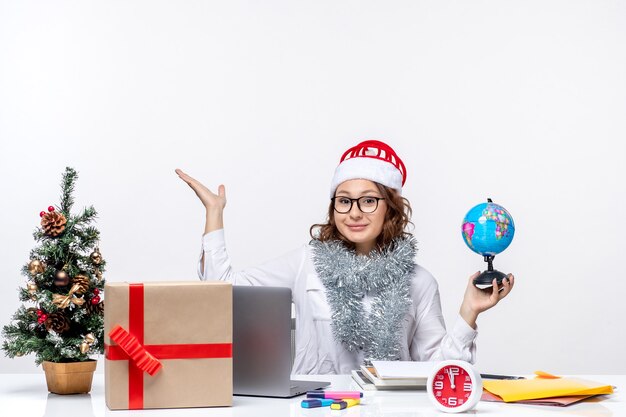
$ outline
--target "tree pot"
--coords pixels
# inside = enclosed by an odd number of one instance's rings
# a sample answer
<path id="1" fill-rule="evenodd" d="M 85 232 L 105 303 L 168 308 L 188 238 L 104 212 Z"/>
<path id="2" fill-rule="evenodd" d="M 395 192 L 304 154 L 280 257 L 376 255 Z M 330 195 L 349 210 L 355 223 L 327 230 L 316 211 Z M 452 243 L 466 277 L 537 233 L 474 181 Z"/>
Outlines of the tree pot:
<path id="1" fill-rule="evenodd" d="M 45 361 L 43 363 L 43 368 L 45 372 L 48 391 L 57 394 L 71 394 L 88 393 L 91 389 L 93 374 L 96 368 L 97 361 L 93 360 L 87 360 L 89 361 L 77 362 L 60 363 Z"/>

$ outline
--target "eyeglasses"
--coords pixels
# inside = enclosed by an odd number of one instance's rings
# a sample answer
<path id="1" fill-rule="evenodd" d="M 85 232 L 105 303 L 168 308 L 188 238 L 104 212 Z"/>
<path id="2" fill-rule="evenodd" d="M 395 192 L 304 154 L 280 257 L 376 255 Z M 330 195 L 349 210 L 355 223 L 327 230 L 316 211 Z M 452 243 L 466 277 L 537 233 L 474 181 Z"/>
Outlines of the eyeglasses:
<path id="1" fill-rule="evenodd" d="M 333 202 L 333 206 L 335 211 L 341 214 L 345 214 L 350 212 L 355 201 L 360 211 L 367 214 L 372 213 L 377 209 L 379 200 L 385 200 L 385 198 L 364 196 L 359 198 L 354 199 L 342 196 L 330 198 Z"/>

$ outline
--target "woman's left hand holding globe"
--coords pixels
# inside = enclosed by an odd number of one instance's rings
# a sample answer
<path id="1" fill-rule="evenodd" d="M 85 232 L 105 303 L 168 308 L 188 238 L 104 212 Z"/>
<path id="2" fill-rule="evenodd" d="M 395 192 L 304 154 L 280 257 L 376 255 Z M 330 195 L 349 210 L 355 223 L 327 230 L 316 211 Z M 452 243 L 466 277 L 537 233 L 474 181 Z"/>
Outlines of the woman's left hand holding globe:
<path id="1" fill-rule="evenodd" d="M 514 286 L 514 275 L 508 274 L 506 278 L 502 280 L 502 285 L 498 286 L 495 279 L 493 281 L 493 286 L 488 288 L 482 289 L 477 288 L 472 281 L 481 273 L 477 272 L 470 277 L 465 292 L 462 304 L 459 312 L 461 316 L 472 328 L 476 329 L 476 320 L 479 314 L 491 308 L 508 295 Z"/>

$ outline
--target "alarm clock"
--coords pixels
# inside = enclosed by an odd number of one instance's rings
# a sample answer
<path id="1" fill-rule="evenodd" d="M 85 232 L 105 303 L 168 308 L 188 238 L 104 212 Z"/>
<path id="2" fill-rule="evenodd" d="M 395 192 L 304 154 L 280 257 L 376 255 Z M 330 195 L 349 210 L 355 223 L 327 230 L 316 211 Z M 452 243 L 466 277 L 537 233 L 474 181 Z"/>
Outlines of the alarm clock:
<path id="1" fill-rule="evenodd" d="M 454 360 L 448 360 L 437 363 L 433 368 L 427 381 L 427 392 L 428 396 L 437 409 L 444 412 L 453 413 L 464 412 L 473 408 L 479 401 L 482 395 L 483 389 L 481 376 L 470 364 L 464 361 Z"/>

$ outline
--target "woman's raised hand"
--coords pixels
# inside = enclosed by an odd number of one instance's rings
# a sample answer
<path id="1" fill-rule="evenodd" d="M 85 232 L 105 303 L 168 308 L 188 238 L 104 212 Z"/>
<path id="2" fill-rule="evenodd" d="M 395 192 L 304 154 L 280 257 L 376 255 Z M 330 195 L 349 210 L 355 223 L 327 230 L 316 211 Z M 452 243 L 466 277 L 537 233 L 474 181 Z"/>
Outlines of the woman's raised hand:
<path id="1" fill-rule="evenodd" d="M 174 170 L 181 179 L 187 183 L 191 187 L 203 204 L 206 210 L 206 221 L 204 234 L 223 228 L 223 213 L 226 202 L 225 185 L 219 185 L 217 195 L 211 191 L 201 183 L 179 169 Z"/>
<path id="2" fill-rule="evenodd" d="M 502 283 L 499 287 L 495 279 L 493 281 L 493 286 L 488 288 L 482 289 L 477 288 L 472 281 L 481 273 L 477 272 L 469 278 L 464 297 L 460 310 L 460 314 L 471 327 L 476 328 L 476 320 L 479 314 L 495 306 L 498 302 L 509 294 L 514 285 L 514 275 L 508 274 L 502 281 Z"/>
<path id="3" fill-rule="evenodd" d="M 201 183 L 181 170 L 177 168 L 175 171 L 181 179 L 189 185 L 201 201 L 204 206 L 207 210 L 223 210 L 226 204 L 225 185 L 219 185 L 218 190 L 218 194 L 214 193 Z"/>

